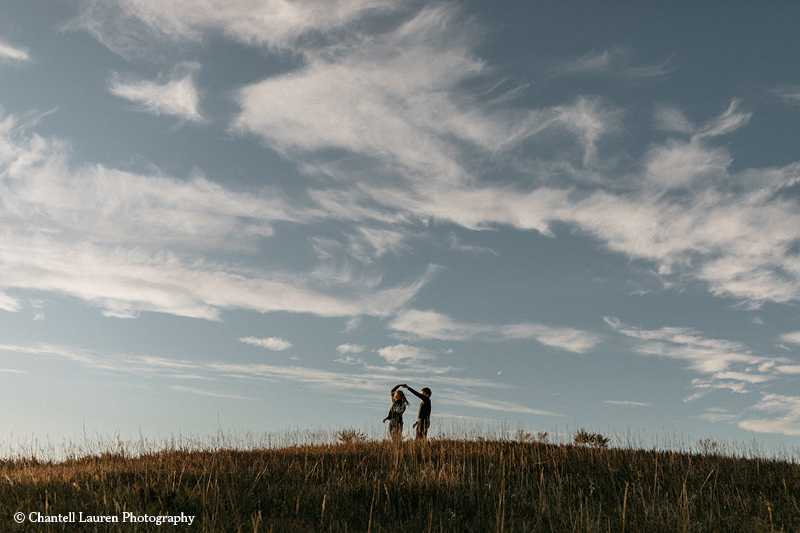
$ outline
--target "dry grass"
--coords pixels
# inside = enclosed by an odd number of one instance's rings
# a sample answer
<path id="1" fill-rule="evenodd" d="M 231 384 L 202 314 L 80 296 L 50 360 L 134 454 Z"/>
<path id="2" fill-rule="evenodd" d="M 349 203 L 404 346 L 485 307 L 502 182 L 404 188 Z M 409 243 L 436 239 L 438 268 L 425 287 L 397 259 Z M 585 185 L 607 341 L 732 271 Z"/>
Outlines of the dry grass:
<path id="1" fill-rule="evenodd" d="M 0 500 L 3 531 L 147 531 L 173 527 L 76 524 L 15 524 L 11 517 L 17 511 L 56 515 L 81 510 L 86 515 L 120 515 L 126 511 L 152 515 L 181 514 L 197 516 L 193 525 L 180 528 L 198 531 L 372 531 L 475 531 L 592 531 L 800 531 L 800 467 L 793 461 L 722 455 L 712 441 L 705 442 L 705 453 L 544 443 L 522 431 L 503 437 L 437 438 L 423 444 L 358 439 L 336 444 L 335 434 L 310 434 L 296 438 L 294 444 L 246 450 L 221 441 L 205 448 L 187 440 L 162 451 L 133 453 L 121 443 L 106 442 L 107 452 L 44 462 L 22 456 L 0 462 Z"/>

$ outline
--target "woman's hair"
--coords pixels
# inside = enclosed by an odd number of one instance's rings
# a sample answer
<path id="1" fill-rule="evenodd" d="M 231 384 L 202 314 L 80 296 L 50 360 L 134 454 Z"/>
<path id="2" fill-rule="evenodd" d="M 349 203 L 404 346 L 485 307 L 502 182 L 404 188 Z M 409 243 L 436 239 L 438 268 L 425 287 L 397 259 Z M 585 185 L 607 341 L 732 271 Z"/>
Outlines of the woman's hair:
<path id="1" fill-rule="evenodd" d="M 403 404 L 408 405 L 409 405 L 409 403 L 405 395 L 402 391 L 398 390 L 393 393 L 397 395 L 398 395 L 399 399 Z"/>

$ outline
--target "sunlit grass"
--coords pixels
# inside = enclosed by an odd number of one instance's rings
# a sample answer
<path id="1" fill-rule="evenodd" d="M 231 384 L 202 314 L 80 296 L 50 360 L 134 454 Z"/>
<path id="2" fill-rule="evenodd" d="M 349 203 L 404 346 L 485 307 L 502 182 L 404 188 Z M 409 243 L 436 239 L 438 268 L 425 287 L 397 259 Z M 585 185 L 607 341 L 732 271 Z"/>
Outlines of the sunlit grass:
<path id="1" fill-rule="evenodd" d="M 755 443 L 739 444 L 710 439 L 648 438 L 642 434 L 584 431 L 604 438 L 575 444 L 582 427 L 531 431 L 524 428 L 440 423 L 428 443 L 390 443 L 379 428 L 286 431 L 279 433 L 173 437 L 158 442 L 140 439 L 86 437 L 57 445 L 19 438 L 6 446 L 6 459 L 0 462 L 1 530 L 60 531 L 66 529 L 118 531 L 121 524 L 17 524 L 10 518 L 18 511 L 55 515 L 81 511 L 87 515 L 121 516 L 123 512 L 152 515 L 181 514 L 196 516 L 190 530 L 203 531 L 738 531 L 800 531 L 800 469 L 793 451 L 766 452 Z M 136 531 L 159 530 L 165 526 L 139 524 Z M 597 444 L 608 437 L 607 449 Z"/>

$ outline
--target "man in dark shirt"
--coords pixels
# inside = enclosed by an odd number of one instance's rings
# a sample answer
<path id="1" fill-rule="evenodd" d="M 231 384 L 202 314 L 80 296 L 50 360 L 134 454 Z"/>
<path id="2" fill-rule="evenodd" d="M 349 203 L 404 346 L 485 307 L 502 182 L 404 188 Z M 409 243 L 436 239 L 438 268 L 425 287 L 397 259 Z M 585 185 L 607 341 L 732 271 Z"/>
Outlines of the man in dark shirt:
<path id="1" fill-rule="evenodd" d="M 427 432 L 430 426 L 431 404 L 430 395 L 431 397 L 431 391 L 428 387 L 423 388 L 421 393 L 408 386 L 407 384 L 402 384 L 402 387 L 404 387 L 421 400 L 421 402 L 418 413 L 418 421 L 412 426 L 416 428 L 416 440 L 425 440 L 427 437 Z"/>

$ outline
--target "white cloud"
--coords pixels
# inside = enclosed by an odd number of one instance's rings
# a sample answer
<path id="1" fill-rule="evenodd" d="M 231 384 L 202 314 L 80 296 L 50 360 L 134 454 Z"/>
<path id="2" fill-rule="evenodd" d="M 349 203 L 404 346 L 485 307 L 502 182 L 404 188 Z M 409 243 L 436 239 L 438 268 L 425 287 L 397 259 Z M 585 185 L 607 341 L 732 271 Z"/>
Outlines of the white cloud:
<path id="1" fill-rule="evenodd" d="M 306 33 L 334 31 L 355 21 L 366 13 L 396 9 L 397 5 L 387 0 L 248 0 L 233 2 L 226 0 L 187 0 L 164 2 L 160 0 L 85 0 L 81 14 L 70 26 L 87 30 L 112 51 L 125 56 L 154 55 L 178 43 L 201 41 L 206 35 L 218 33 L 243 44 L 264 47 L 286 48 Z"/>
<path id="2" fill-rule="evenodd" d="M 566 62 L 553 68 L 552 71 L 558 75 L 592 75 L 611 74 L 625 78 L 648 78 L 667 74 L 673 70 L 669 67 L 671 60 L 668 59 L 660 64 L 636 67 L 630 64 L 631 49 L 627 47 L 615 47 L 601 52 L 592 51 L 577 59 Z"/>
<path id="3" fill-rule="evenodd" d="M 218 374 L 243 379 L 280 379 L 322 387 L 331 390 L 353 389 L 384 392 L 397 383 L 397 368 L 363 367 L 364 372 L 336 372 L 306 367 L 288 367 L 273 365 L 251 364 L 210 363 L 205 367 Z M 446 387 L 455 387 L 460 389 L 475 388 L 504 389 L 511 388 L 508 385 L 475 378 L 464 378 L 448 376 L 429 372 L 429 368 L 422 368 L 431 388 Z M 414 368 L 404 367 L 402 372 L 413 372 Z"/>
<path id="4" fill-rule="evenodd" d="M 334 393 L 344 390 L 358 390 L 369 393 L 380 393 L 380 397 L 398 382 L 396 368 L 378 369 L 361 367 L 361 371 L 337 372 L 307 367 L 258 364 L 239 364 L 224 362 L 198 362 L 149 356 L 137 356 L 103 353 L 70 347 L 44 344 L 28 345 L 7 345 L 0 345 L 0 351 L 44 358 L 55 357 L 91 370 L 135 375 L 141 378 L 140 384 L 146 387 L 150 378 L 160 385 L 166 380 L 174 380 L 180 383 L 187 379 L 221 382 L 225 379 L 261 380 L 278 380 L 305 385 Z M 539 415 L 562 416 L 550 412 L 481 396 L 475 393 L 476 389 L 511 389 L 510 385 L 477 378 L 461 378 L 425 371 L 425 384 L 434 390 L 442 405 L 454 405 L 505 412 Z M 169 388 L 177 392 L 223 398 L 250 400 L 259 399 L 180 384 L 169 384 Z M 428 359 L 422 352 L 400 345 L 386 348 L 388 354 L 399 355 L 399 360 Z M 365 394 L 362 400 L 374 404 L 376 395 Z M 31 364 L 38 369 L 44 368 L 40 360 Z M 8 372 L 24 373 L 28 370 L 4 370 Z M 405 366 L 403 372 L 413 370 Z M 351 394 L 346 401 L 353 401 Z"/>
<path id="5" fill-rule="evenodd" d="M 414 365 L 422 361 L 434 359 L 434 357 L 420 348 L 407 345 L 401 343 L 397 345 L 379 349 L 378 354 L 391 364 Z"/>
<path id="6" fill-rule="evenodd" d="M 197 70 L 198 66 L 193 64 L 184 66 L 189 68 L 190 72 L 181 78 L 162 81 L 133 80 L 124 82 L 115 74 L 109 86 L 110 91 L 115 95 L 140 104 L 145 111 L 158 115 L 169 115 L 193 122 L 202 122 L 203 119 L 199 112 L 200 97 L 194 82 L 193 72 Z"/>
<path id="7" fill-rule="evenodd" d="M 747 373 L 749 372 L 732 372 L 721 372 L 715 373 L 713 377 L 716 379 L 728 379 L 752 384 L 761 383 L 772 380 L 775 376 L 770 375 Z"/>
<path id="8" fill-rule="evenodd" d="M 397 231 L 378 228 L 364 227 L 358 227 L 358 233 L 354 235 L 350 236 L 349 253 L 354 257 L 362 261 L 367 263 L 371 262 L 373 257 L 379 258 L 388 252 L 396 253 L 407 248 L 403 241 L 405 238 L 405 234 Z"/>
<path id="9" fill-rule="evenodd" d="M 22 306 L 18 299 L 11 297 L 4 293 L 0 291 L 0 309 L 11 312 L 16 312 L 21 310 Z"/>
<path id="10" fill-rule="evenodd" d="M 551 234 L 554 223 L 564 223 L 596 238 L 612 251 L 654 263 L 665 281 L 701 280 L 716 296 L 737 298 L 755 307 L 766 301 L 787 302 L 800 300 L 800 259 L 789 250 L 800 237 L 800 211 L 796 201 L 777 193 L 800 179 L 800 163 L 781 168 L 746 170 L 731 175 L 732 156 L 726 149 L 709 145 L 714 138 L 745 126 L 750 116 L 735 99 L 724 113 L 697 128 L 672 112 L 670 129 L 692 134 L 688 140 L 672 139 L 652 146 L 642 160 L 643 172 L 625 178 L 626 188 L 619 189 L 595 171 L 594 192 L 577 195 L 567 188 L 546 186 L 530 189 L 485 184 L 469 175 L 461 164 L 460 145 L 451 140 L 459 134 L 428 126 L 386 105 L 365 105 L 386 92 L 377 82 L 371 85 L 362 80 L 370 76 L 355 76 L 365 85 L 330 95 L 332 84 L 317 78 L 313 66 L 305 71 L 262 82 L 242 99 L 247 113 L 240 116 L 240 125 L 262 136 L 270 144 L 301 155 L 309 162 L 318 148 L 338 147 L 384 162 L 378 167 L 405 178 L 397 187 L 366 178 L 351 190 L 311 190 L 311 197 L 334 216 L 400 222 L 416 219 L 449 221 L 473 230 L 504 225 Z M 557 127 L 572 133 L 582 150 L 582 164 L 588 167 L 599 161 L 598 140 L 617 129 L 621 111 L 588 99 L 579 99 L 572 105 L 530 112 L 530 119 L 519 136 L 493 136 L 503 140 L 491 150 L 496 151 Z M 343 137 L 334 137 L 329 127 L 315 120 L 319 113 L 304 108 L 299 101 L 277 111 L 268 104 L 285 92 L 290 98 L 311 90 L 303 99 L 332 103 L 345 117 L 331 119 L 345 124 Z M 457 111 L 473 117 L 474 131 L 498 131 L 511 126 L 498 115 L 483 111 L 477 102 L 463 103 Z M 360 175 L 361 170 L 339 168 L 340 163 L 307 163 L 319 172 L 347 180 Z M 322 69 L 344 87 L 348 68 L 326 63 Z M 566 161 L 556 161 L 561 175 L 574 176 L 577 181 L 588 179 Z M 377 125 L 389 128 L 384 132 L 371 130 Z M 402 93 L 394 100 L 413 98 Z"/>
<path id="11" fill-rule="evenodd" d="M 229 399 L 246 400 L 255 400 L 255 398 L 234 395 L 222 393 L 217 393 L 209 391 L 208 390 L 176 385 L 173 385 L 168 388 L 174 391 L 198 395 Z"/>
<path id="12" fill-rule="evenodd" d="M 227 309 L 248 309 L 261 312 L 282 311 L 316 314 L 320 316 L 349 316 L 363 314 L 385 316 L 410 300 L 426 282 L 424 278 L 408 286 L 374 291 L 360 291 L 357 287 L 346 297 L 328 295 L 308 287 L 302 276 L 275 276 L 267 272 L 238 271 L 228 265 L 194 264 L 170 255 L 148 255 L 132 251 L 121 251 L 85 244 L 70 246 L 44 242 L 14 246 L 6 240 L 4 244 L 6 255 L 0 266 L 0 275 L 5 286 L 58 292 L 75 296 L 101 306 L 107 316 L 130 317 L 141 311 L 153 311 L 198 318 L 217 319 L 221 311 Z"/>
<path id="13" fill-rule="evenodd" d="M 187 181 L 160 175 L 144 175 L 110 169 L 97 165 L 71 169 L 69 148 L 66 143 L 26 134 L 11 115 L 0 120 L 0 194 L 4 200 L 0 216 L 0 289 L 21 288 L 70 294 L 103 308 L 106 316 L 131 317 L 144 310 L 215 320 L 223 309 L 305 312 L 328 316 L 387 315 L 408 302 L 434 274 L 435 266 L 408 285 L 378 289 L 353 281 L 346 283 L 336 282 L 336 295 L 327 294 L 332 280 L 301 273 L 265 272 L 243 266 L 249 254 L 258 251 L 260 240 L 269 235 L 271 221 L 305 221 L 321 216 L 321 211 L 292 203 L 270 189 L 238 194 L 199 176 Z M 224 252 L 230 263 L 215 262 L 206 257 L 210 252 Z M 4 300 L 6 309 L 14 309 L 12 300 Z"/>
<path id="14" fill-rule="evenodd" d="M 606 50 L 602 52 L 591 52 L 577 59 L 565 63 L 555 68 L 554 71 L 560 74 L 589 74 L 604 73 L 609 70 L 612 60 L 612 50 Z"/>
<path id="15" fill-rule="evenodd" d="M 496 134 L 506 139 L 511 132 L 494 131 L 494 127 L 483 117 L 459 106 L 451 94 L 457 83 L 481 73 L 483 63 L 470 57 L 466 38 L 448 27 L 454 14 L 452 7 L 426 8 L 417 16 L 393 32 L 381 37 L 373 37 L 330 58 L 328 54 L 310 55 L 308 65 L 299 71 L 268 79 L 242 89 L 238 98 L 243 109 L 235 123 L 237 127 L 261 136 L 267 143 L 283 151 L 294 149 L 309 151 L 330 147 L 338 147 L 373 157 L 388 158 L 407 173 L 437 174 L 457 179 L 465 172 L 446 152 L 446 145 L 440 138 L 442 134 L 483 144 L 495 145 Z"/>
<path id="16" fill-rule="evenodd" d="M 563 126 L 569 131 L 575 134 L 584 147 L 583 164 L 588 167 L 594 163 L 597 153 L 597 142 L 609 133 L 617 130 L 621 115 L 621 111 L 603 104 L 600 100 L 581 97 L 573 104 L 566 106 L 558 106 L 554 108 L 557 112 L 555 123 Z"/>
<path id="17" fill-rule="evenodd" d="M 470 324 L 457 322 L 445 315 L 431 311 L 408 310 L 401 312 L 388 326 L 398 332 L 409 333 L 422 339 L 432 339 L 461 341 L 473 339 L 480 339 L 490 341 L 498 341 L 514 339 L 533 339 L 543 344 L 578 353 L 584 353 L 601 341 L 596 335 L 571 328 L 561 328 L 532 323 L 501 325 Z"/>
<path id="18" fill-rule="evenodd" d="M 607 317 L 606 321 L 618 332 L 634 340 L 633 350 L 643 355 L 666 357 L 687 361 L 690 369 L 705 375 L 705 377 L 691 379 L 691 387 L 697 391 L 684 398 L 684 402 L 691 402 L 700 398 L 715 390 L 726 390 L 733 393 L 746 394 L 752 391 L 779 385 L 779 379 L 785 380 L 786 376 L 800 373 L 800 366 L 788 364 L 791 360 L 777 357 L 757 356 L 741 343 L 707 337 L 692 328 L 678 328 L 668 327 L 651 330 L 627 326 L 614 318 Z M 767 431 L 768 424 L 751 420 L 746 423 L 755 431 Z M 771 432 L 783 432 L 782 428 Z"/>
<path id="19" fill-rule="evenodd" d="M 337 362 L 350 365 L 360 365 L 364 364 L 363 359 L 357 358 L 347 355 L 348 356 L 343 356 L 335 360 Z"/>
<path id="20" fill-rule="evenodd" d="M 797 331 L 788 333 L 780 335 L 780 340 L 783 342 L 793 344 L 800 344 L 800 331 Z"/>
<path id="21" fill-rule="evenodd" d="M 232 126 L 257 137 L 324 183 L 307 193 L 323 214 L 361 225 L 351 237 L 348 253 L 365 263 L 402 248 L 402 231 L 376 229 L 365 221 L 402 224 L 445 220 L 474 230 L 503 225 L 550 234 L 554 225 L 563 223 L 593 237 L 612 251 L 654 264 L 666 282 L 702 281 L 717 296 L 741 300 L 754 307 L 766 302 L 800 301 L 800 257 L 789 252 L 800 237 L 800 210 L 795 200 L 778 193 L 800 178 L 800 165 L 732 172 L 732 153 L 711 143 L 746 126 L 752 115 L 737 98 L 717 117 L 695 126 L 678 108 L 663 106 L 656 113 L 657 126 L 682 137 L 656 143 L 623 172 L 614 166 L 617 159 L 630 159 L 630 153 L 605 158 L 603 140 L 625 129 L 625 111 L 597 98 L 579 97 L 570 103 L 539 109 L 514 108 L 510 98 L 488 99 L 465 90 L 466 83 L 491 78 L 491 67 L 474 53 L 477 31 L 453 3 L 424 7 L 395 27 L 377 34 L 349 32 L 349 25 L 368 13 L 401 11 L 393 2 L 361 0 L 236 3 L 193 0 L 176 3 L 147 0 L 87 3 L 78 22 L 113 48 L 135 47 L 147 38 L 196 43 L 212 32 L 254 47 L 291 47 L 304 61 L 298 69 L 244 87 L 236 94 L 241 109 Z M 667 73 L 670 65 L 631 67 L 629 48 L 593 52 L 561 69 L 565 72 L 613 72 L 633 78 Z M 520 169 L 532 178 L 528 185 L 515 187 L 482 181 L 475 169 L 490 161 Z M 559 150 L 538 150 L 539 144 L 556 139 Z M 592 185 L 578 195 L 568 187 L 573 182 Z M 794 95 L 793 88 L 782 88 L 783 94 Z M 338 159 L 330 149 L 348 154 Z M 518 156 L 524 150 L 537 156 Z"/>
<path id="22" fill-rule="evenodd" d="M 509 412 L 541 416 L 565 416 L 559 414 L 543 410 L 527 407 L 516 403 L 483 398 L 467 393 L 462 392 L 455 394 L 451 392 L 437 393 L 437 404 L 451 405 L 495 411 Z"/>
<path id="23" fill-rule="evenodd" d="M 682 111 L 672 106 L 659 106 L 655 114 L 656 125 L 661 129 L 668 131 L 686 134 L 690 134 L 694 132 L 694 127 L 690 122 Z"/>
<path id="24" fill-rule="evenodd" d="M 250 337 L 240 338 L 239 341 L 248 344 L 265 348 L 274 351 L 282 351 L 291 347 L 292 343 L 284 339 L 275 337 L 263 338 L 257 338 L 252 336 Z"/>
<path id="25" fill-rule="evenodd" d="M 337 203 L 342 217 L 360 220 L 366 215 L 387 217 L 386 211 L 365 208 L 369 203 L 415 212 L 413 202 L 428 203 L 443 195 L 446 201 L 454 187 L 475 185 L 476 177 L 468 170 L 478 157 L 490 158 L 509 151 L 532 136 L 554 132 L 572 139 L 582 161 L 594 161 L 599 138 L 616 130 L 621 113 L 598 99 L 581 97 L 572 104 L 534 110 L 495 106 L 464 90 L 464 84 L 488 74 L 485 62 L 474 56 L 473 24 L 461 19 L 457 8 L 451 4 L 425 8 L 391 32 L 354 38 L 336 49 L 306 52 L 307 63 L 303 68 L 241 88 L 238 95 L 241 111 L 233 125 L 241 131 L 257 135 L 268 146 L 301 163 L 305 169 L 349 183 L 364 176 L 357 191 L 322 192 L 316 197 L 332 211 Z M 325 155 L 328 148 L 343 150 L 358 156 L 351 166 Z M 357 205 L 341 205 L 353 201 L 355 193 L 363 195 Z M 418 216 L 449 218 L 443 214 L 427 212 Z"/>
<path id="26" fill-rule="evenodd" d="M 666 327 L 654 330 L 649 330 L 622 325 L 616 318 L 606 317 L 605 321 L 621 334 L 642 341 L 636 345 L 636 350 L 642 354 L 663 356 L 688 361 L 692 369 L 707 374 L 712 374 L 722 379 L 728 376 L 735 376 L 740 379 L 743 373 L 731 374 L 731 367 L 755 368 L 767 362 L 775 361 L 775 359 L 760 357 L 751 354 L 749 349 L 737 342 L 707 338 L 694 329 L 684 328 Z M 757 373 L 751 376 L 756 379 Z"/>
<path id="27" fill-rule="evenodd" d="M 466 245 L 462 244 L 457 236 L 452 235 L 450 241 L 450 248 L 455 251 L 463 252 L 467 253 L 486 254 L 494 255 L 495 256 L 499 255 L 496 251 L 490 248 L 481 246 L 471 245 Z"/>
<path id="28" fill-rule="evenodd" d="M 695 134 L 694 138 L 712 137 L 729 134 L 747 124 L 752 116 L 751 112 L 743 112 L 739 110 L 741 103 L 739 99 L 734 99 L 724 113 L 712 120 L 702 128 Z"/>
<path id="29" fill-rule="evenodd" d="M 800 86 L 783 86 L 772 91 L 785 101 L 791 104 L 796 104 L 800 103 Z"/>
<path id="30" fill-rule="evenodd" d="M 710 392 L 714 390 L 728 390 L 732 393 L 745 394 L 751 392 L 747 388 L 747 383 L 740 381 L 720 381 L 697 379 L 693 379 L 691 382 L 693 388 L 699 390 L 683 399 L 685 403 L 691 402 L 705 396 Z"/>
<path id="31" fill-rule="evenodd" d="M 10 45 L 0 40 L 0 63 L 4 60 L 19 61 L 26 61 L 30 59 L 29 55 L 26 51 Z"/>
<path id="32" fill-rule="evenodd" d="M 577 353 L 583 353 L 591 349 L 600 342 L 600 338 L 596 335 L 583 331 L 571 328 L 553 327 L 531 323 L 502 326 L 499 331 L 502 337 L 510 339 L 534 339 L 540 343 Z"/>
<path id="33" fill-rule="evenodd" d="M 77 364 L 85 368 L 105 372 L 125 373 L 148 378 L 205 379 L 198 374 L 202 371 L 201 366 L 190 361 L 149 356 L 132 356 L 124 354 L 103 353 L 66 346 L 54 345 L 43 343 L 28 345 L 16 345 L 4 344 L 0 345 L 0 351 L 44 357 L 48 358 L 55 357 Z"/>
<path id="34" fill-rule="evenodd" d="M 365 350 L 365 346 L 359 345 L 347 344 L 343 344 L 337 347 L 337 352 L 341 354 L 350 353 L 355 354 L 363 352 Z"/>
<path id="35" fill-rule="evenodd" d="M 622 401 L 610 400 L 606 400 L 602 402 L 614 405 L 633 406 L 638 406 L 647 407 L 652 404 L 647 403 L 631 401 Z"/>
<path id="36" fill-rule="evenodd" d="M 669 140 L 666 144 L 656 147 L 650 151 L 646 157 L 646 179 L 664 189 L 671 189 L 691 186 L 699 180 L 718 180 L 726 176 L 728 167 L 732 160 L 728 153 L 723 149 L 709 149 L 695 142 L 685 142 Z"/>
<path id="37" fill-rule="evenodd" d="M 737 423 L 739 427 L 746 430 L 763 433 L 778 433 L 791 436 L 800 436 L 800 397 L 774 394 L 764 394 L 761 400 L 754 405 L 751 409 L 775 414 L 770 418 L 748 418 Z"/>

